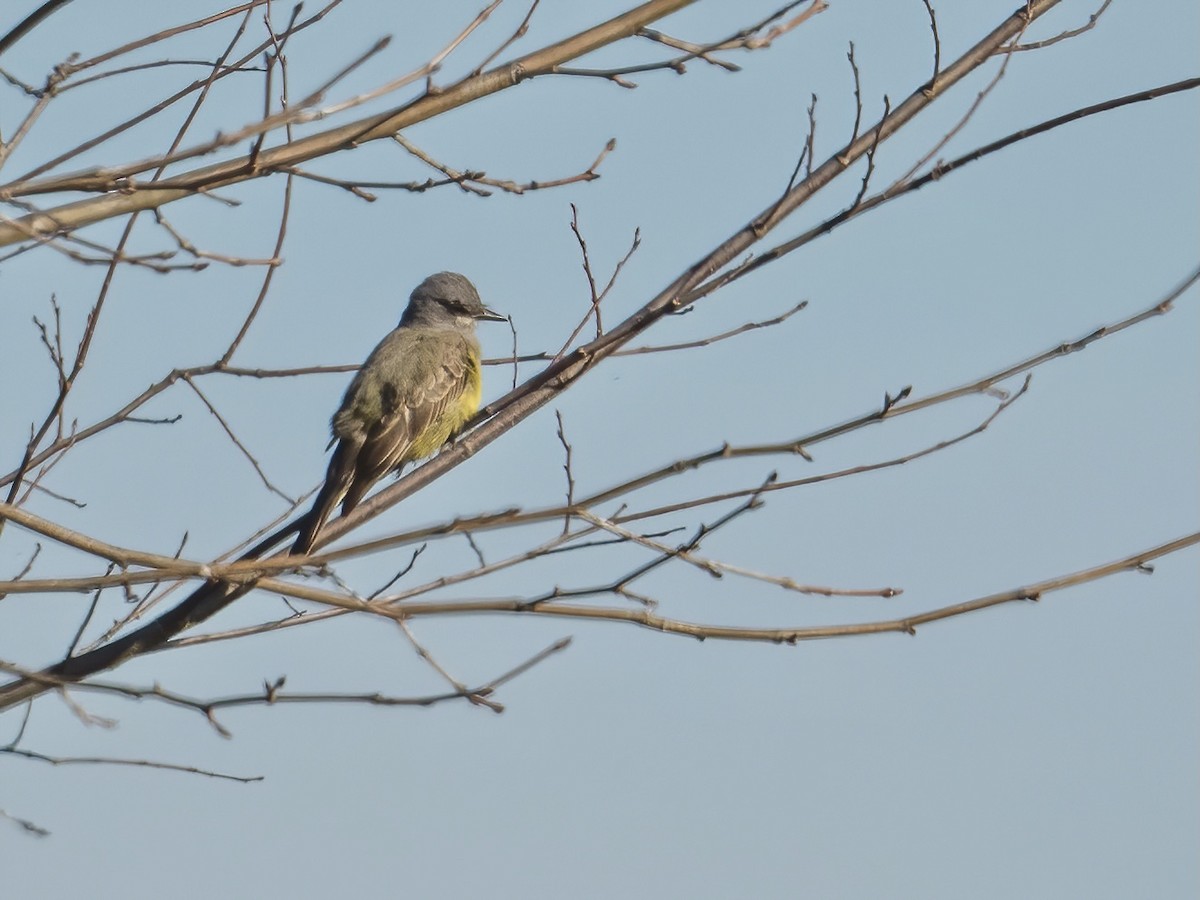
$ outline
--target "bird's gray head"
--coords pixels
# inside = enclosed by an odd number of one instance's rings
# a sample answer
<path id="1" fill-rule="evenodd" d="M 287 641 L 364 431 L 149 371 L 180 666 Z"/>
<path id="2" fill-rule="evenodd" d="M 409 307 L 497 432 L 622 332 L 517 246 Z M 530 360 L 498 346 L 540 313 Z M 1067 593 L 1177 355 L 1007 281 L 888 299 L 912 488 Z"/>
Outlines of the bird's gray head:
<path id="1" fill-rule="evenodd" d="M 505 321 L 505 317 L 487 308 L 483 303 L 474 285 L 463 275 L 451 272 L 440 272 L 428 277 L 418 285 L 411 295 L 410 300 L 401 320 L 402 324 L 414 323 L 455 325 L 459 327 L 473 327 L 474 320 Z"/>

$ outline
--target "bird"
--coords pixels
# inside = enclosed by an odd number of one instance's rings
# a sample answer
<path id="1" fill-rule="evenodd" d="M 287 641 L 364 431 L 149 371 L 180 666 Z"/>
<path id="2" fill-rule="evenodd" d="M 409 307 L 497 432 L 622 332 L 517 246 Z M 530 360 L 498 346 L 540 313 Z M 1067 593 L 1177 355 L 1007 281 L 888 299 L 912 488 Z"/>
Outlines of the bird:
<path id="1" fill-rule="evenodd" d="M 397 327 L 379 342 L 351 382 L 331 423 L 333 452 L 324 483 L 301 525 L 291 553 L 305 556 L 312 551 L 321 528 L 339 503 L 345 516 L 378 480 L 412 462 L 431 456 L 456 436 L 479 408 L 482 395 L 480 347 L 475 331 L 476 321 L 507 321 L 506 317 L 485 306 L 472 282 L 459 273 L 441 272 L 428 276 L 413 290 Z"/>

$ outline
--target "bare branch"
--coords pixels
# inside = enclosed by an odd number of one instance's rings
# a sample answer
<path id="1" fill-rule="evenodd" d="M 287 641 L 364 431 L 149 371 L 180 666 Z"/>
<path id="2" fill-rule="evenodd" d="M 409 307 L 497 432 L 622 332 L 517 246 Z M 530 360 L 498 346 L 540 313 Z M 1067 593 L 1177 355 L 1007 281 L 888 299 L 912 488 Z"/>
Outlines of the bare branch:
<path id="1" fill-rule="evenodd" d="M 685 73 L 687 61 L 698 58 L 712 63 L 711 54 L 720 51 L 738 49 L 750 51 L 767 48 L 776 40 L 828 7 L 824 0 L 795 0 L 765 19 L 726 38 L 706 45 L 687 44 L 685 55 L 662 61 L 607 69 L 588 69 L 557 66 L 552 70 L 553 74 L 590 78 L 599 78 L 609 80 L 625 88 L 636 88 L 636 84 L 627 80 L 622 76 L 669 69 L 681 75 Z M 767 25 L 781 18 L 803 2 L 810 2 L 809 7 L 789 21 L 766 30 Z M 679 43 L 656 32 L 644 35 L 669 46 L 675 46 Z M 738 71 L 737 67 L 724 66 L 727 70 Z M 637 33 L 647 32 L 644 28 Z"/>
<path id="2" fill-rule="evenodd" d="M 52 833 L 38 825 L 30 820 L 15 816 L 0 808 L 0 818 L 10 821 L 28 833 L 38 837 L 43 837 L 48 836 Z"/>
<path id="3" fill-rule="evenodd" d="M 204 776 L 217 779 L 248 783 L 262 781 L 265 776 L 241 776 L 190 766 L 148 760 L 114 757 L 80 756 L 71 757 L 53 756 L 21 748 L 0 747 L 0 753 L 48 763 L 55 766 L 70 765 L 104 765 L 151 768 Z"/>
<path id="4" fill-rule="evenodd" d="M 588 320 L 595 317 L 595 339 L 600 340 L 604 334 L 601 316 L 601 303 L 609 293 L 621 271 L 640 246 L 640 229 L 636 229 L 629 250 L 617 263 L 605 287 L 598 291 L 586 242 L 579 227 L 577 206 L 571 203 L 572 217 L 570 226 L 579 247 L 582 259 L 582 265 L 588 284 L 591 302 L 588 310 L 569 335 L 552 359 L 560 359 L 582 331 Z"/>
<path id="5" fill-rule="evenodd" d="M 489 65 L 514 43 L 522 38 L 527 34 L 529 24 L 541 0 L 533 0 L 525 16 L 515 32 L 481 62 L 471 73 L 473 77 L 481 74 L 485 68 Z"/>
<path id="6" fill-rule="evenodd" d="M 936 90 L 937 82 L 940 71 L 941 55 L 941 46 L 937 23 L 936 14 L 931 0 L 923 0 L 929 18 L 933 42 L 933 74 L 930 80 L 928 89 L 932 92 Z"/>
<path id="7" fill-rule="evenodd" d="M 0 56 L 9 49 L 44 20 L 67 4 L 71 0 L 46 0 L 42 4 L 0 38 Z"/>
<path id="8" fill-rule="evenodd" d="M 780 315 L 764 320 L 749 322 L 730 330 L 697 340 L 663 345 L 648 345 L 615 352 L 614 357 L 666 352 L 705 347 L 749 332 L 782 324 L 808 306 L 808 301 L 804 299 Z"/>
<path id="9" fill-rule="evenodd" d="M 290 497 L 270 481 L 257 459 L 237 436 L 230 425 L 211 402 L 190 377 L 185 377 L 184 381 L 193 391 L 220 425 L 225 434 L 251 465 L 267 489 L 283 499 L 290 504 L 295 504 L 295 499 Z"/>
<path id="10" fill-rule="evenodd" d="M 395 621 L 421 659 L 425 662 L 454 689 L 457 694 L 466 697 L 472 704 L 486 707 L 498 714 L 504 712 L 504 706 L 482 694 L 474 693 L 462 682 L 450 675 L 448 671 L 438 663 L 426 648 L 418 641 L 407 622 L 402 619 L 396 619 Z"/>
<path id="11" fill-rule="evenodd" d="M 1078 28 L 1064 31 L 1053 37 L 1044 40 L 1014 45 L 1007 51 L 997 51 L 1001 52 L 1017 52 L 1041 49 L 1080 35 L 1095 28 L 1098 21 L 1111 4 L 1113 0 L 1103 0 L 1101 6 L 1090 17 L 1086 24 Z"/>

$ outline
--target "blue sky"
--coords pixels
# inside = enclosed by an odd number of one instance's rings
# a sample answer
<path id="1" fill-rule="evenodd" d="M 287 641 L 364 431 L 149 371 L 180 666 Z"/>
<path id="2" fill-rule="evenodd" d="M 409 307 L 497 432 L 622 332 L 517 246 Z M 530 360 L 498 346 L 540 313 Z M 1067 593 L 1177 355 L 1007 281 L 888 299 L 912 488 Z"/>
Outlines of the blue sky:
<path id="1" fill-rule="evenodd" d="M 457 678 L 480 684 L 568 634 L 573 645 L 499 691 L 504 715 L 456 702 L 424 710 L 312 705 L 227 710 L 228 741 L 190 712 L 76 693 L 89 712 L 119 724 L 88 727 L 54 696 L 35 704 L 22 745 L 57 756 L 118 755 L 266 778 L 248 785 L 140 768 L 48 765 L 0 755 L 0 808 L 51 830 L 44 840 L 0 827 L 5 896 L 53 896 L 85 888 L 100 896 L 259 896 L 574 897 L 1191 897 L 1199 888 L 1197 557 L 1194 549 L 1155 562 L 1153 576 L 1134 573 L 925 627 L 914 637 L 886 635 L 785 646 L 677 638 L 614 623 L 494 616 L 417 619 L 412 629 Z M 1196 268 L 1198 100 L 1187 92 L 1089 119 L 1018 145 L 851 223 L 651 330 L 655 344 L 700 338 L 810 302 L 786 324 L 687 352 L 610 360 L 481 454 L 362 530 L 364 538 L 472 512 L 556 503 L 565 490 L 554 410 L 562 412 L 580 494 L 720 444 L 786 441 L 864 413 L 907 384 L 923 395 L 968 381 L 1152 305 Z M 597 269 L 606 275 L 640 228 L 642 243 L 606 301 L 605 322 L 618 322 L 779 195 L 804 141 L 810 95 L 818 94 L 817 160 L 842 146 L 855 113 L 846 44 L 854 41 L 868 120 L 929 78 L 931 37 L 922 4 L 835 4 L 766 51 L 736 54 L 736 75 L 694 62 L 685 75 L 646 73 L 633 91 L 599 80 L 541 78 L 409 130 L 405 136 L 450 165 L 525 182 L 573 174 L 616 137 L 598 181 L 519 196 L 387 193 L 371 205 L 328 185 L 297 181 L 282 267 L 235 363 L 279 367 L 358 362 L 396 321 L 410 289 L 431 271 L 462 270 L 516 324 L 523 353 L 558 347 L 589 301 L 569 216 L 574 202 Z M 979 437 L 909 465 L 785 493 L 708 539 L 705 554 L 758 571 L 844 588 L 897 585 L 905 594 L 890 600 L 804 597 L 755 581 L 666 566 L 638 586 L 675 619 L 766 627 L 872 621 L 922 611 L 1103 563 L 1195 530 L 1200 491 L 1196 288 L 1169 313 L 1036 370 L 1030 390 Z M 150 403 L 145 415 L 184 417 L 172 427 L 124 426 L 75 449 L 45 483 L 85 508 L 36 495 L 29 510 L 113 543 L 171 554 L 187 531 L 189 558 L 212 558 L 283 511 L 195 395 L 179 385 Z M 1196 75 L 1200 9 L 1181 0 L 1112 5 L 1093 32 L 1019 56 L 944 157 L 1077 107 Z M 285 674 L 288 690 L 427 694 L 443 687 L 390 621 L 348 616 L 270 635 L 150 655 L 107 677 L 203 697 L 250 692 Z M 104 416 L 174 367 L 212 361 L 256 297 L 262 271 L 216 265 L 201 273 L 119 270 L 88 366 L 67 408 L 83 424 Z M 68 341 L 76 340 L 104 273 L 41 249 L 0 265 L 0 453 L 10 470 L 55 393 L 54 376 L 30 320 L 61 304 Z M 283 491 L 303 494 L 323 475 L 328 422 L 348 375 L 283 380 L 207 379 L 201 386 Z M 288 45 L 295 97 L 388 33 L 393 44 L 334 92 L 336 101 L 422 63 L 479 11 L 460 1 L 417 13 L 391 3 L 349 2 Z M 859 465 L 910 452 L 974 427 L 996 401 L 971 397 L 819 445 L 813 457 L 736 461 L 638 495 L 642 504 Z M 86 57 L 209 8 L 175 1 L 117 16 L 81 0 L 58 13 L 0 60 L 6 71 L 33 82 L 73 50 Z M 0 174 L 6 182 L 192 77 L 167 69 L 58 97 Z M 223 190 L 239 207 L 196 198 L 166 208 L 168 218 L 202 248 L 245 256 L 270 255 L 283 184 L 272 178 Z M 36 666 L 58 658 L 87 608 L 88 596 L 40 594 L 0 602 L 0 659 Z M 647 558 L 629 549 L 552 559 L 445 597 L 503 596 L 603 582 Z M 957 121 L 1000 64 L 994 60 L 879 150 L 877 186 L 901 175 Z M 432 174 L 393 145 L 379 142 L 310 165 L 331 177 L 408 181 Z M 778 5 L 699 3 L 659 27 L 698 42 L 728 34 Z M 954 58 L 1011 12 L 1012 0 L 939 8 L 943 61 Z M 625 9 L 622 3 L 541 4 L 520 50 L 533 49 Z M 254 120 L 263 100 L 257 75 L 218 92 L 193 130 L 197 141 Z M 184 113 L 91 151 L 64 168 L 118 163 L 160 151 Z M 466 73 L 517 26 L 526 8 L 505 4 L 447 65 L 441 83 Z M 775 236 L 797 234 L 854 198 L 862 167 L 829 187 Z M 458 539 L 431 545 L 412 575 L 425 581 L 469 563 L 472 551 Z M 386 581 L 409 557 L 400 550 L 348 565 L 341 574 L 364 590 Z M 280 599 L 250 596 L 210 624 L 216 630 L 285 615 Z M 212 58 L 233 32 L 229 23 L 172 44 L 171 57 Z M 0 538 L 0 578 L 21 571 L 34 540 L 10 524 Z M 30 577 L 96 573 L 96 562 L 48 548 Z M 1069 0 L 1033 29 L 1038 39 L 1085 22 L 1096 4 Z M 483 553 L 495 559 L 551 532 L 481 534 Z M 651 43 L 608 48 L 587 64 L 616 65 L 658 57 Z M 8 137 L 28 101 L 3 85 L 0 124 Z M 505 326 L 484 326 L 485 354 L 504 356 L 512 340 Z M 690 532 L 730 506 L 654 523 Z M 147 217 L 132 245 L 149 252 L 167 244 Z M 485 398 L 505 393 L 511 370 L 486 371 Z M 103 222 L 83 235 L 112 244 L 120 224 Z M 21 715 L 8 714 L 0 743 L 15 736 Z M 113 596 L 98 623 L 121 614 Z"/>

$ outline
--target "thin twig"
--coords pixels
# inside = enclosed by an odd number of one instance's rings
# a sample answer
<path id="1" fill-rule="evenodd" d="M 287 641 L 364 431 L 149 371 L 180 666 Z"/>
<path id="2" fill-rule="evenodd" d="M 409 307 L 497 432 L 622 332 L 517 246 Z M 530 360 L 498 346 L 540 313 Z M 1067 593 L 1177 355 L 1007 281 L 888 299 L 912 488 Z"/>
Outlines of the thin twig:
<path id="1" fill-rule="evenodd" d="M 564 462 L 563 467 L 566 479 L 566 508 L 574 507 L 574 493 L 575 483 L 572 468 L 572 447 L 565 435 L 564 425 L 561 411 L 556 409 L 555 414 L 557 422 L 557 436 L 564 450 Z M 563 535 L 568 534 L 570 527 L 570 516 L 564 516 L 563 527 Z"/>
<path id="2" fill-rule="evenodd" d="M 941 46 L 935 10 L 931 0 L 923 0 L 929 19 L 933 42 L 933 74 L 929 82 L 928 90 L 932 92 L 936 90 L 937 82 L 940 73 L 941 59 Z"/>
<path id="3" fill-rule="evenodd" d="M 185 377 L 184 382 L 189 386 L 219 424 L 229 439 L 251 465 L 267 489 L 283 499 L 290 504 L 297 502 L 272 483 L 256 458 L 237 436 L 230 425 L 191 377 Z"/>
<path id="4" fill-rule="evenodd" d="M 199 775 L 219 779 L 247 783 L 262 781 L 265 776 L 240 776 L 196 767 L 156 761 L 129 758 L 86 756 L 70 757 L 53 756 L 21 748 L 0 747 L 0 752 L 29 759 L 48 763 L 55 766 L 85 764 L 91 764 L 150 768 Z"/>
<path id="5" fill-rule="evenodd" d="M 1097 22 L 1111 4 L 1113 0 L 1104 0 L 1096 12 L 1091 15 L 1087 23 L 1079 28 L 1067 30 L 1050 38 L 1024 44 L 1016 44 L 1007 50 L 998 52 L 1020 52 L 1040 49 L 1080 35 L 1095 28 Z"/>
<path id="6" fill-rule="evenodd" d="M 524 18 L 514 33 L 503 42 L 476 67 L 471 73 L 472 77 L 480 75 L 489 65 L 514 43 L 522 38 L 527 34 L 529 24 L 541 0 L 533 0 Z"/>

